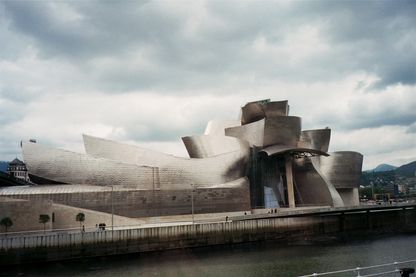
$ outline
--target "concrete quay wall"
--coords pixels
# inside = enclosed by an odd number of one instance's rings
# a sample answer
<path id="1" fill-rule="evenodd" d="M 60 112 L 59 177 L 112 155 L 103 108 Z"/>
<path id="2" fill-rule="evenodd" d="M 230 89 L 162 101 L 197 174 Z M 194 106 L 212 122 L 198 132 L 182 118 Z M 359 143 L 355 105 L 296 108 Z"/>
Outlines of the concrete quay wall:
<path id="1" fill-rule="evenodd" d="M 0 237 L 0 265 L 58 260 L 99 256 L 165 250 L 172 249 L 269 240 L 288 241 L 313 239 L 317 237 L 331 237 L 407 231 L 416 232 L 416 211 L 414 205 L 381 210 L 363 209 L 357 210 L 351 209 L 320 213 L 315 212 L 273 217 L 269 215 L 265 218 L 257 218 L 227 222 L 207 223 L 199 224 L 130 229 L 95 232 L 41 235 L 34 236 Z"/>

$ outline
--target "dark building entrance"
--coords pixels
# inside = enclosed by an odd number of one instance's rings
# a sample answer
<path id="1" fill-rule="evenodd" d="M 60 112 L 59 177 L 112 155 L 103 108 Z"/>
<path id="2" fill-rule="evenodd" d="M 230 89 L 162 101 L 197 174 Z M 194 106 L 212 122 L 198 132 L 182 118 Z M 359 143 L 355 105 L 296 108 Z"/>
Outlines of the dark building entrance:
<path id="1" fill-rule="evenodd" d="M 252 208 L 264 208 L 289 207 L 288 198 L 287 183 L 285 161 L 284 155 L 275 155 L 269 156 L 258 148 L 254 147 L 251 151 L 249 177 L 250 182 L 251 202 Z"/>

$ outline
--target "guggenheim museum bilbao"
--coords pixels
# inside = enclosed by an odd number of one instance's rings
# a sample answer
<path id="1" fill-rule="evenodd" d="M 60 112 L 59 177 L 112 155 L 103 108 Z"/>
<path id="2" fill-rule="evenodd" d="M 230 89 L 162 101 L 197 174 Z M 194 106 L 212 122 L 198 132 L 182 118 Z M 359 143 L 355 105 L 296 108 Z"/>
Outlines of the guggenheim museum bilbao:
<path id="1" fill-rule="evenodd" d="M 301 117 L 289 116 L 289 101 L 262 100 L 248 103 L 240 109 L 240 120 L 218 121 L 209 121 L 203 135 L 187 136 L 182 138 L 190 158 L 179 157 L 105 139 L 84 135 L 85 154 L 53 148 L 32 142 L 22 142 L 22 154 L 32 181 L 40 185 L 17 190 L 3 191 L 2 196 L 31 200 L 45 200 L 60 204 L 107 213 L 112 211 L 119 216 L 139 217 L 201 213 L 244 211 L 259 208 L 267 208 L 317 206 L 328 206 L 337 207 L 359 205 L 358 189 L 363 157 L 360 153 L 348 151 L 328 152 L 331 129 L 301 130 Z"/>

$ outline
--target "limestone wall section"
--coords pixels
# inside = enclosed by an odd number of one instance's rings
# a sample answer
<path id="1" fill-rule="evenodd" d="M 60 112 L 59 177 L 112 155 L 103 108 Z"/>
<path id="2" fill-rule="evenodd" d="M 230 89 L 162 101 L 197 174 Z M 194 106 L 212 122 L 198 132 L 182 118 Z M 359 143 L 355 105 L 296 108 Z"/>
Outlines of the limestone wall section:
<path id="1" fill-rule="evenodd" d="M 38 201 L 36 198 L 31 201 L 24 200 L 9 198 L 11 199 L 1 198 L 0 201 L 0 220 L 6 217 L 8 217 L 12 220 L 13 224 L 9 229 L 8 227 L 8 232 L 28 231 L 39 230 L 43 230 L 44 226 L 42 223 L 39 223 L 39 216 L 42 214 L 46 214 L 50 216 L 50 221 L 45 224 L 45 230 L 50 230 L 52 227 L 52 201 L 44 200 L 46 201 Z M 0 232 L 5 232 L 4 228 L 0 226 Z"/>
<path id="2" fill-rule="evenodd" d="M 54 221 L 52 225 L 52 229 L 63 229 L 78 228 L 83 225 L 86 230 L 92 230 L 96 229 L 96 224 L 105 223 L 108 229 L 111 225 L 113 220 L 115 226 L 129 226 L 133 225 L 137 226 L 144 223 L 144 222 L 140 220 L 116 215 L 112 217 L 111 213 L 105 213 L 81 208 L 58 204 L 53 204 L 52 209 L 53 214 L 54 212 Z M 85 221 L 80 223 L 76 221 L 76 215 L 82 212 L 85 216 Z"/>

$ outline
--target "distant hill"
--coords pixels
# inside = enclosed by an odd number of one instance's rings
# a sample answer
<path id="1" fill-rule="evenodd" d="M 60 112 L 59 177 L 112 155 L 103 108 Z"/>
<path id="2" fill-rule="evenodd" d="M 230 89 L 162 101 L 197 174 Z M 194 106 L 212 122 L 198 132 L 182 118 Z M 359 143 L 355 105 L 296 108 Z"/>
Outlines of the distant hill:
<path id="1" fill-rule="evenodd" d="M 382 164 L 378 166 L 373 170 L 362 171 L 360 184 L 364 186 L 368 186 L 373 185 L 377 187 L 390 187 L 393 183 L 398 185 L 402 184 L 408 186 L 414 186 L 416 179 L 416 160 L 407 164 L 401 166 L 394 169 L 395 167 L 387 164 Z"/>
<path id="2" fill-rule="evenodd" d="M 7 171 L 8 163 L 9 162 L 4 161 L 0 161 L 0 172 L 5 172 Z"/>
<path id="3" fill-rule="evenodd" d="M 381 164 L 379 165 L 375 168 L 372 170 L 375 172 L 382 172 L 394 170 L 398 167 L 392 165 L 386 164 Z"/>
<path id="4" fill-rule="evenodd" d="M 416 175 L 416 161 L 409 163 L 401 166 L 396 169 L 395 172 L 407 177 L 415 177 Z"/>

